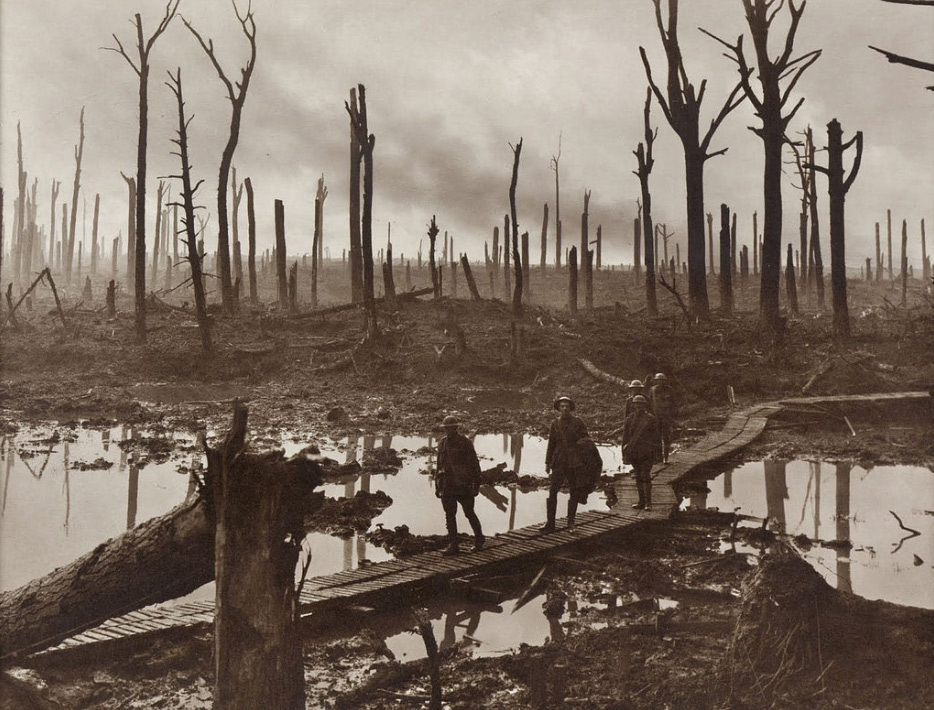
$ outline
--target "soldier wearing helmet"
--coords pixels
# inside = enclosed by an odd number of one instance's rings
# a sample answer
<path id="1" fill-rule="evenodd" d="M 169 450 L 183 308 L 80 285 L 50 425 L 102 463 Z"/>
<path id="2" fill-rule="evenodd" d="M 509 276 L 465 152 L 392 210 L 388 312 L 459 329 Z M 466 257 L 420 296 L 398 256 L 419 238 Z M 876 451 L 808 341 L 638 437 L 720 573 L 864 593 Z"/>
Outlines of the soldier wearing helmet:
<path id="1" fill-rule="evenodd" d="M 545 459 L 545 470 L 550 476 L 551 482 L 546 507 L 547 520 L 545 525 L 540 529 L 544 532 L 553 532 L 556 528 L 557 496 L 563 485 L 568 484 L 570 491 L 567 512 L 567 526 L 573 530 L 578 503 L 581 498 L 578 482 L 578 470 L 582 465 L 582 440 L 590 438 L 583 420 L 573 414 L 575 403 L 568 396 L 558 396 L 554 402 L 552 407 L 560 412 L 559 417 L 551 422 Z"/>
<path id="2" fill-rule="evenodd" d="M 657 420 L 649 411 L 649 403 L 647 398 L 642 394 L 633 396 L 631 403 L 631 410 L 625 420 L 623 427 L 622 454 L 624 462 L 632 465 L 638 491 L 638 502 L 631 506 L 636 509 L 651 510 L 651 470 L 654 463 L 658 459 L 661 447 L 661 440 Z"/>
<path id="3" fill-rule="evenodd" d="M 630 382 L 627 389 L 627 397 L 624 406 L 623 416 L 624 420 L 632 410 L 631 404 L 634 397 L 638 395 L 645 395 L 645 388 L 642 381 L 635 379 Z"/>
<path id="4" fill-rule="evenodd" d="M 449 544 L 442 554 L 451 555 L 459 553 L 459 544 L 456 517 L 457 510 L 460 505 L 474 533 L 475 541 L 473 552 L 482 549 L 485 540 L 479 519 L 474 511 L 474 500 L 479 491 L 480 483 L 480 465 L 473 443 L 457 430 L 461 422 L 454 415 L 448 415 L 441 422 L 446 435 L 439 443 L 438 450 L 436 478 L 436 494 L 441 500 L 445 514 L 446 526 L 449 537 Z"/>
<path id="5" fill-rule="evenodd" d="M 667 463 L 670 450 L 673 424 L 677 411 L 677 404 L 674 391 L 670 385 L 667 376 L 663 373 L 657 373 L 654 377 L 653 384 L 650 390 L 649 397 L 652 412 L 657 419 L 662 443 L 662 461 Z"/>

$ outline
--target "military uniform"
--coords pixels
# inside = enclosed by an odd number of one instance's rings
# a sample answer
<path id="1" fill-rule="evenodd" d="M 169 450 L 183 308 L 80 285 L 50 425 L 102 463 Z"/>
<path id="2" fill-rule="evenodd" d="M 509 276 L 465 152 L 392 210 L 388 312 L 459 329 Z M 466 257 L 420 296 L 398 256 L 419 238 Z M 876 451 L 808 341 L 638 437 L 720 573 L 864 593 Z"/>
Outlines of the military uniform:
<path id="1" fill-rule="evenodd" d="M 484 539 L 480 522 L 474 510 L 474 500 L 479 491 L 480 483 L 480 465 L 473 443 L 465 436 L 456 431 L 451 431 L 440 441 L 438 450 L 436 486 L 436 494 L 441 500 L 445 515 L 447 531 L 450 539 L 449 551 L 456 552 L 458 547 L 458 537 L 456 516 L 459 503 L 474 533 L 477 548 L 482 547 Z"/>
<path id="2" fill-rule="evenodd" d="M 642 508 L 651 508 L 651 470 L 659 455 L 661 448 L 661 439 L 657 419 L 644 408 L 636 407 L 626 418 L 623 429 L 622 453 L 624 462 L 632 465 L 637 484 L 639 500 L 635 507 Z"/>

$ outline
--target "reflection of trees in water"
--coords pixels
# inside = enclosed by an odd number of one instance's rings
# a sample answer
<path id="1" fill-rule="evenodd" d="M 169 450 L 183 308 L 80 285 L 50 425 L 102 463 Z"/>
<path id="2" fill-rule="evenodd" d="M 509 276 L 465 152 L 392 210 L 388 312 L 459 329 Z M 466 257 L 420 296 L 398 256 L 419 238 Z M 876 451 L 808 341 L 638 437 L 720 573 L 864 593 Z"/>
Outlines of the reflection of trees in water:
<path id="1" fill-rule="evenodd" d="M 850 486 L 851 464 L 839 462 L 836 466 L 836 540 L 850 540 Z M 851 550 L 838 547 L 836 548 L 838 587 L 839 591 L 852 592 L 851 568 L 849 556 Z"/>
<path id="2" fill-rule="evenodd" d="M 787 461 L 777 460 L 765 460 L 764 465 L 764 470 L 766 494 L 767 516 L 775 521 L 778 532 L 786 533 L 786 521 L 784 501 L 788 498 L 786 471 Z"/>
<path id="3" fill-rule="evenodd" d="M 127 513 L 126 526 L 128 530 L 133 528 L 136 524 L 138 505 L 139 481 L 139 467 L 134 463 L 129 466 L 127 505 Z"/>
<path id="4" fill-rule="evenodd" d="M 4 464 L 4 473 L 5 477 L 3 491 L 2 509 L 0 509 L 0 513 L 5 514 L 8 495 L 8 487 L 11 475 L 13 459 L 13 441 L 4 436 L 0 444 L 0 455 L 2 455 Z"/>
<path id="5" fill-rule="evenodd" d="M 821 463 L 819 462 L 809 462 L 809 468 L 814 481 L 814 539 L 820 539 L 820 512 L 821 474 Z"/>
<path id="6" fill-rule="evenodd" d="M 63 527 L 67 536 L 69 528 L 70 514 L 70 451 L 69 444 L 66 440 L 63 445 L 63 456 L 64 474 L 63 487 L 66 501 Z"/>

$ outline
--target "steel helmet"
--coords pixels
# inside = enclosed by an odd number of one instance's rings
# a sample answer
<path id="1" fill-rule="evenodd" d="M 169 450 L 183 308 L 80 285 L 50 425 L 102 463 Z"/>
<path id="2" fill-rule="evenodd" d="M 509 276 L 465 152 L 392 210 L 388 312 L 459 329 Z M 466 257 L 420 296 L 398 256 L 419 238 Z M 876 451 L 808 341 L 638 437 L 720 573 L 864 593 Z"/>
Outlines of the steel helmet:
<path id="1" fill-rule="evenodd" d="M 637 404 L 647 404 L 648 402 L 647 398 L 642 395 L 637 395 L 632 398 L 632 403 Z"/>
<path id="2" fill-rule="evenodd" d="M 663 373 L 658 373 L 654 376 L 654 380 L 659 381 L 666 381 L 667 379 L 666 375 Z"/>
<path id="3" fill-rule="evenodd" d="M 571 398 L 567 396 L 560 396 L 555 399 L 553 404 L 553 408 L 557 410 L 562 402 L 568 402 L 572 411 L 575 409 L 575 404 Z"/>
<path id="4" fill-rule="evenodd" d="M 442 425 L 444 427 L 454 427 L 459 426 L 460 422 L 456 416 L 452 415 L 448 415 L 443 418 Z"/>
<path id="5" fill-rule="evenodd" d="M 640 388 L 644 388 L 642 381 L 638 380 L 634 380 L 628 385 L 629 389 Z"/>

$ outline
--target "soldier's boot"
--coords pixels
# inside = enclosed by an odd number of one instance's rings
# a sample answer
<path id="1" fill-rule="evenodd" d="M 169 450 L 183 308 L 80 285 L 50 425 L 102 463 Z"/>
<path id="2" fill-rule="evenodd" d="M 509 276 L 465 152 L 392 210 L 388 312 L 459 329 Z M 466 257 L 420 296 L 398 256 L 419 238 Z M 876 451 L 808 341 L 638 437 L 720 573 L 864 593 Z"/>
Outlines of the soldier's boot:
<path id="1" fill-rule="evenodd" d="M 459 543 L 456 536 L 451 538 L 449 544 L 441 553 L 446 556 L 454 555 L 459 553 Z"/>
<path id="2" fill-rule="evenodd" d="M 568 501 L 567 514 L 567 529 L 572 532 L 575 528 L 575 520 L 578 503 L 572 494 Z"/>
<path id="3" fill-rule="evenodd" d="M 547 521 L 539 530 L 546 533 L 555 531 L 556 525 L 557 497 L 549 495 L 546 504 Z"/>
<path id="4" fill-rule="evenodd" d="M 644 485 L 641 480 L 637 479 L 636 482 L 638 493 L 638 502 L 630 506 L 634 509 L 643 509 L 646 505 L 644 489 Z"/>
<path id="5" fill-rule="evenodd" d="M 442 554 L 448 556 L 456 554 L 459 552 L 459 545 L 458 534 L 456 524 L 452 525 L 448 524 L 447 529 L 448 531 L 449 543 L 448 547 L 443 550 Z"/>
<path id="6" fill-rule="evenodd" d="M 643 509 L 647 510 L 651 510 L 651 498 L 652 484 L 650 480 L 644 483 L 645 494 L 644 492 L 645 504 Z"/>

